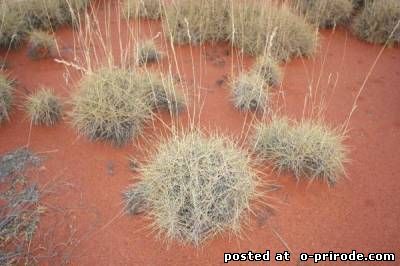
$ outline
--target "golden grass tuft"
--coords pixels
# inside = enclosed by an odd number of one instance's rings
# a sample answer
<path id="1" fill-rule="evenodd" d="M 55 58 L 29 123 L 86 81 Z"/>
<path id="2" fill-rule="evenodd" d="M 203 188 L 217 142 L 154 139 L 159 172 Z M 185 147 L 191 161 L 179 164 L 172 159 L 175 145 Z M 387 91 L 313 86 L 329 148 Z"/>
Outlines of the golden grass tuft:
<path id="1" fill-rule="evenodd" d="M 168 37 L 171 37 L 174 42 L 180 44 L 192 43 L 193 44 L 202 43 L 206 41 L 222 41 L 227 39 L 227 26 L 230 22 L 229 16 L 230 8 L 229 0 L 179 0 L 166 7 L 166 11 L 165 18 L 163 22 Z"/>
<path id="2" fill-rule="evenodd" d="M 33 31 L 30 35 L 28 45 L 28 55 L 30 58 L 35 60 L 48 58 L 53 56 L 56 50 L 56 42 L 53 35 L 40 31 Z"/>
<path id="3" fill-rule="evenodd" d="M 234 79 L 231 90 L 231 100 L 236 108 L 243 111 L 261 111 L 265 110 L 268 106 L 269 96 L 269 88 L 267 87 L 264 78 L 255 73 L 245 73 L 241 74 L 235 81 Z"/>
<path id="4" fill-rule="evenodd" d="M 364 5 L 365 5 L 361 12 L 357 15 L 353 22 L 352 29 L 358 37 L 370 43 L 379 44 L 385 44 L 386 42 L 390 45 L 400 42 L 400 27 L 399 23 L 400 19 L 400 1 L 396 0 L 381 0 L 377 1 L 365 1 Z"/>
<path id="5" fill-rule="evenodd" d="M 142 65 L 147 63 L 151 63 L 159 61 L 162 57 L 162 54 L 158 49 L 156 45 L 153 40 L 147 40 L 138 44 L 137 51 L 137 63 L 138 65 Z"/>
<path id="6" fill-rule="evenodd" d="M 291 122 L 284 118 L 275 118 L 268 124 L 260 123 L 255 126 L 255 132 L 253 142 L 255 151 L 263 158 L 270 161 L 278 171 L 290 171 L 298 178 L 303 177 L 311 179 L 309 180 L 321 179 L 333 186 L 345 172 L 344 167 L 344 163 L 346 159 L 346 149 L 343 145 L 344 136 L 336 131 L 330 129 L 324 125 L 313 121 Z"/>
<path id="7" fill-rule="evenodd" d="M 278 7 L 271 3 L 256 1 L 253 3 L 244 3 L 238 2 L 233 9 L 232 20 L 228 27 L 229 39 L 234 45 L 250 55 L 258 55 L 267 54 L 278 61 L 286 61 L 294 57 L 303 56 L 309 56 L 313 55 L 316 49 L 317 38 L 315 29 L 306 23 L 304 19 L 291 12 L 288 7 L 284 6 Z"/>
<path id="8" fill-rule="evenodd" d="M 62 112 L 62 107 L 60 101 L 57 96 L 55 96 L 53 91 L 49 89 L 42 88 L 33 95 L 29 96 L 26 102 L 26 110 L 31 120 L 34 125 L 41 125 L 52 126 L 56 124 L 60 120 Z"/>
<path id="9" fill-rule="evenodd" d="M 151 19 L 155 20 L 161 18 L 163 11 L 161 0 L 124 0 L 123 11 L 124 16 L 128 19 L 133 18 L 137 19 L 140 18 L 144 18 Z"/>
<path id="10" fill-rule="evenodd" d="M 295 0 L 295 6 L 305 17 L 310 23 L 317 25 L 322 28 L 331 28 L 339 25 L 343 25 L 348 23 L 350 19 L 353 9 L 353 5 L 351 0 Z"/>
<path id="11" fill-rule="evenodd" d="M 13 97 L 12 98 L 13 90 L 12 82 L 5 76 L 0 74 L 0 124 L 4 121 L 9 119 L 9 113 L 11 108 Z"/>
<path id="12" fill-rule="evenodd" d="M 130 139 L 140 134 L 144 123 L 151 115 L 152 105 L 150 98 L 150 93 L 147 79 L 144 75 L 124 69 L 114 68 L 103 68 L 91 73 L 84 77 L 80 84 L 80 89 L 73 99 L 72 121 L 79 133 L 84 135 L 93 140 L 104 140 L 109 141 L 118 146 L 124 144 Z"/>
<path id="13" fill-rule="evenodd" d="M 258 58 L 257 59 L 256 63 L 253 67 L 252 71 L 256 73 L 265 81 L 268 86 L 274 87 L 279 86 L 282 80 L 282 73 L 278 64 L 274 59 L 270 57 L 265 55 Z"/>
<path id="14" fill-rule="evenodd" d="M 243 215 L 250 209 L 250 202 L 255 199 L 257 190 L 258 180 L 249 155 L 243 151 L 232 141 L 225 137 L 219 136 L 206 137 L 201 133 L 197 131 L 180 135 L 175 133 L 171 139 L 159 145 L 156 152 L 148 163 L 141 168 L 142 180 L 127 192 L 125 196 L 127 210 L 132 213 L 137 213 L 147 209 L 154 220 L 154 228 L 167 238 L 197 245 L 225 230 L 229 230 L 235 233 L 240 233 Z"/>
<path id="15" fill-rule="evenodd" d="M 0 1 L 0 47 L 5 49 L 14 48 L 20 45 L 23 41 L 28 31 L 26 22 L 23 17 L 20 10 L 12 5 L 11 2 L 5 1 Z"/>

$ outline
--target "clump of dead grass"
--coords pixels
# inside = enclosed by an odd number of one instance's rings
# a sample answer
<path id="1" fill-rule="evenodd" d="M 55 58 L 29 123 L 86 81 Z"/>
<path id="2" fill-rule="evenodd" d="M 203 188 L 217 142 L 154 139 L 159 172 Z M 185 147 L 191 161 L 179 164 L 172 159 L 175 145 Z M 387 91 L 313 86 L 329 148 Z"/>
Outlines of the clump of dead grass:
<path id="1" fill-rule="evenodd" d="M 56 48 L 56 42 L 53 35 L 47 33 L 42 31 L 33 31 L 30 35 L 28 45 L 28 56 L 32 59 L 36 60 L 39 59 L 43 59 L 47 58 L 52 57 L 55 52 Z"/>
<path id="2" fill-rule="evenodd" d="M 154 41 L 152 40 L 148 40 L 142 42 L 138 44 L 137 51 L 137 63 L 138 65 L 142 65 L 147 63 L 151 63 L 159 61 L 162 57 L 162 54 L 158 49 Z"/>
<path id="3" fill-rule="evenodd" d="M 13 88 L 12 81 L 11 81 L 5 76 L 0 74 L 0 124 L 4 121 L 9 119 L 9 113 L 11 108 L 12 100 Z"/>
<path id="4" fill-rule="evenodd" d="M 77 95 L 75 95 L 73 102 L 72 121 L 78 132 L 88 137 L 93 140 L 105 140 L 110 141 L 116 145 L 121 145 L 127 142 L 131 138 L 140 134 L 144 123 L 151 115 L 152 106 L 151 97 L 151 89 L 147 76 L 124 69 L 114 68 L 102 68 L 84 77 L 80 84 L 80 89 Z"/>
<path id="5" fill-rule="evenodd" d="M 222 41 L 227 39 L 227 26 L 230 22 L 230 5 L 228 0 L 179 0 L 166 7 L 166 12 L 164 22 L 164 27 L 166 28 L 167 36 L 171 38 L 176 43 L 181 44 L 190 43 L 195 44 L 207 41 Z"/>
<path id="6" fill-rule="evenodd" d="M 134 214 L 148 209 L 154 220 L 154 227 L 169 239 L 176 239 L 187 243 L 200 244 L 207 239 L 227 229 L 236 233 L 240 231 L 243 214 L 250 209 L 250 202 L 256 197 L 257 183 L 256 173 L 252 166 L 251 160 L 247 153 L 238 148 L 236 144 L 224 137 L 218 136 L 206 137 L 197 131 L 181 135 L 175 134 L 170 140 L 160 144 L 155 154 L 148 164 L 141 168 L 142 180 L 125 195 L 127 210 Z"/>
<path id="7" fill-rule="evenodd" d="M 228 26 L 229 39 L 234 45 L 250 55 L 256 55 L 267 54 L 278 61 L 285 61 L 298 56 L 310 56 L 315 52 L 317 43 L 316 32 L 314 28 L 307 24 L 305 20 L 291 12 L 288 7 L 284 6 L 279 7 L 271 3 L 267 3 L 258 1 L 252 2 L 238 2 L 233 9 L 231 16 L 232 22 Z"/>
<path id="8" fill-rule="evenodd" d="M 123 11 L 124 15 L 127 19 L 134 18 L 141 18 L 154 19 L 154 20 L 158 19 L 162 16 L 163 10 L 161 0 L 125 0 L 124 2 Z"/>
<path id="9" fill-rule="evenodd" d="M 274 87 L 278 86 L 281 82 L 282 78 L 282 73 L 278 64 L 274 59 L 269 56 L 264 55 L 258 58 L 255 65 L 254 64 L 253 71 L 256 73 L 265 81 L 268 86 Z"/>
<path id="10" fill-rule="evenodd" d="M 269 90 L 264 79 L 255 73 L 242 73 L 237 79 L 233 81 L 231 91 L 231 99 L 235 107 L 236 108 L 243 111 L 262 111 L 266 109 L 268 105 L 269 97 Z"/>
<path id="11" fill-rule="evenodd" d="M 343 135 L 335 131 L 330 129 L 323 124 L 312 121 L 303 121 L 298 123 L 292 122 L 285 118 L 273 118 L 269 124 L 262 123 L 256 124 L 253 142 L 255 151 L 263 158 L 271 161 L 275 168 L 279 171 L 291 171 L 297 178 L 304 177 L 311 179 L 309 180 L 320 179 L 325 181 L 329 184 L 335 184 L 344 173 L 344 162 L 346 158 L 346 150 L 342 143 L 344 139 Z"/>
<path id="12" fill-rule="evenodd" d="M 62 106 L 57 96 L 55 96 L 52 90 L 46 89 L 43 88 L 27 98 L 26 105 L 26 109 L 29 116 L 31 120 L 34 125 L 41 125 L 52 126 L 61 119 Z"/>
<path id="13" fill-rule="evenodd" d="M 331 28 L 339 25 L 343 25 L 348 23 L 350 19 L 353 9 L 353 5 L 351 0 L 295 0 L 295 6 L 305 17 L 310 23 L 317 25 L 322 28 Z"/>
<path id="14" fill-rule="evenodd" d="M 400 2 L 397 0 L 381 0 L 379 1 L 365 1 L 364 7 L 354 20 L 352 27 L 353 30 L 358 37 L 370 43 L 383 44 L 387 42 L 390 45 L 400 42 L 400 27 L 399 23 L 400 19 Z"/>

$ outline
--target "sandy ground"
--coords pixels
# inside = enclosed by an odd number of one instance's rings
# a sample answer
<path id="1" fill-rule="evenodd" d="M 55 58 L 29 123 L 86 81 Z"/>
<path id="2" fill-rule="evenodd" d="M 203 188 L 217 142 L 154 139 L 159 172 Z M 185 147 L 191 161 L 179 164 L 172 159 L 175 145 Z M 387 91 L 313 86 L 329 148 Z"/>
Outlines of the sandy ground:
<path id="1" fill-rule="evenodd" d="M 13 109 L 10 122 L 0 125 L 0 154 L 25 145 L 47 157 L 42 168 L 33 174 L 33 178 L 44 184 L 59 182 L 55 195 L 43 200 L 48 208 L 41 221 L 32 249 L 40 255 L 39 264 L 56 265 L 62 262 L 80 265 L 223 265 L 223 252 L 270 251 L 274 253 L 290 249 L 292 253 L 291 265 L 309 265 L 298 263 L 298 253 L 303 252 L 349 252 L 354 249 L 361 252 L 396 252 L 400 246 L 400 182 L 400 155 L 398 151 L 400 144 L 400 49 L 392 48 L 385 50 L 375 67 L 358 102 L 358 108 L 351 120 L 347 144 L 352 152 L 346 168 L 348 177 L 333 188 L 328 188 L 325 184 L 297 182 L 293 177 L 267 173 L 262 178 L 281 185 L 281 189 L 268 195 L 274 199 L 264 199 L 275 204 L 275 210 L 260 209 L 253 215 L 241 238 L 233 237 L 225 234 L 210 241 L 200 249 L 175 243 L 167 245 L 148 228 L 149 222 L 145 216 L 131 217 L 122 214 L 122 193 L 137 175 L 129 171 L 127 158 L 130 154 L 140 159 L 155 143 L 147 139 L 164 131 L 159 120 L 149 124 L 145 139 L 141 138 L 123 148 L 116 148 L 106 143 L 92 142 L 78 136 L 67 119 L 53 128 L 31 127 L 21 107 L 24 96 L 41 86 L 52 87 L 66 102 L 75 89 L 80 76 L 77 70 L 68 68 L 70 75 L 66 75 L 66 67 L 51 60 L 33 61 L 27 59 L 25 47 L 8 55 L 10 66 L 8 73 L 17 80 L 16 105 Z M 357 93 L 381 48 L 361 42 L 344 29 L 321 32 L 319 52 L 313 59 L 296 59 L 284 66 L 284 81 L 277 94 L 281 95 L 279 103 L 282 113 L 295 118 L 301 118 L 304 100 L 309 84 L 318 85 L 320 91 L 326 94 L 326 122 L 338 126 L 347 118 Z M 210 130 L 215 130 L 244 139 L 243 132 L 251 122 L 252 115 L 237 112 L 229 101 L 229 78 L 243 66 L 246 70 L 254 60 L 239 54 L 226 44 L 196 47 L 175 46 L 180 75 L 189 95 L 200 95 L 202 106 L 200 125 Z M 60 29 L 56 34 L 62 57 L 68 61 L 73 59 L 73 35 L 70 29 Z M 161 22 L 129 22 L 130 28 L 140 28 L 140 39 L 155 36 L 161 29 Z M 124 42 L 129 37 L 123 21 L 121 38 Z M 118 18 L 113 16 L 111 26 L 113 32 L 117 32 Z M 165 71 L 169 68 L 168 57 L 161 62 L 160 69 Z M 171 51 L 162 37 L 157 40 L 170 55 Z M 171 123 L 167 114 L 159 114 L 159 118 Z M 181 114 L 181 122 L 188 119 L 188 112 Z M 174 65 L 173 72 L 179 74 Z"/>

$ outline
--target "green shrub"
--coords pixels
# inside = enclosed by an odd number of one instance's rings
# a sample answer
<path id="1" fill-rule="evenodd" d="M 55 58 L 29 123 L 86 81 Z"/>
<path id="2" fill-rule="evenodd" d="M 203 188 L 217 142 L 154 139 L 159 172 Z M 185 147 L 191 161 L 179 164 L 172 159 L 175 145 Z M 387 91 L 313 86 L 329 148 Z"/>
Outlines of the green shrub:
<path id="1" fill-rule="evenodd" d="M 381 0 L 379 1 L 366 1 L 363 10 L 355 18 L 352 26 L 353 30 L 358 37 L 370 43 L 383 44 L 388 42 L 389 46 L 400 42 L 400 27 L 399 23 L 400 19 L 400 2 L 397 0 Z"/>
<path id="2" fill-rule="evenodd" d="M 29 116 L 31 120 L 34 125 L 41 125 L 52 126 L 59 121 L 61 117 L 62 107 L 58 98 L 54 94 L 52 90 L 46 89 L 41 89 L 34 94 L 28 97 L 26 104 L 26 109 Z"/>
<path id="3" fill-rule="evenodd" d="M 338 25 L 343 25 L 348 23 L 350 19 L 353 9 L 353 5 L 351 0 L 295 0 L 296 6 L 302 15 L 303 14 L 310 23 L 317 25 L 322 28 L 329 28 L 334 27 Z"/>
<path id="4" fill-rule="evenodd" d="M 160 0 L 124 0 L 124 4 L 123 9 L 124 15 L 127 19 L 134 18 L 159 19 L 162 15 L 162 11 L 163 9 L 162 4 Z"/>
<path id="5" fill-rule="evenodd" d="M 260 123 L 255 127 L 256 129 L 253 141 L 255 150 L 261 157 L 270 161 L 278 171 L 286 170 L 291 171 L 297 178 L 306 177 L 312 180 L 317 179 L 325 180 L 329 184 L 335 184 L 344 172 L 344 163 L 346 156 L 346 150 L 342 143 L 343 141 L 343 135 L 331 130 L 324 125 L 313 121 L 304 121 L 297 123 L 290 123 L 287 119 L 281 118 L 273 118 L 269 124 Z"/>
<path id="6" fill-rule="evenodd" d="M 154 220 L 155 229 L 170 239 L 176 239 L 181 241 L 198 245 L 202 243 L 207 239 L 227 229 L 237 233 L 240 229 L 242 217 L 249 209 L 250 203 L 256 196 L 257 184 L 257 177 L 250 158 L 247 153 L 241 150 L 229 139 L 219 136 L 206 137 L 198 132 L 192 132 L 181 135 L 175 135 L 168 141 L 161 143 L 158 147 L 156 152 L 147 165 L 141 168 L 142 180 L 125 194 L 126 205 L 128 212 L 137 213 L 147 209 Z"/>
<path id="7" fill-rule="evenodd" d="M 247 74 L 242 74 L 233 82 L 232 86 L 231 95 L 232 101 L 235 107 L 240 110 L 247 111 L 254 110 L 261 111 L 265 110 L 268 104 L 268 99 L 269 97 L 268 92 L 268 88 L 266 88 L 266 84 L 262 77 L 258 75 L 253 73 Z"/>
<path id="8" fill-rule="evenodd" d="M 12 83 L 8 78 L 3 75 L 0 74 L 0 124 L 4 121 L 9 119 L 9 110 L 10 112 L 13 97 L 12 96 L 13 92 L 13 88 Z"/>
<path id="9" fill-rule="evenodd" d="M 35 60 L 40 59 L 48 58 L 53 56 L 56 50 L 56 42 L 53 36 L 45 32 L 39 31 L 33 31 L 30 35 L 28 45 L 28 55 L 30 58 Z"/>

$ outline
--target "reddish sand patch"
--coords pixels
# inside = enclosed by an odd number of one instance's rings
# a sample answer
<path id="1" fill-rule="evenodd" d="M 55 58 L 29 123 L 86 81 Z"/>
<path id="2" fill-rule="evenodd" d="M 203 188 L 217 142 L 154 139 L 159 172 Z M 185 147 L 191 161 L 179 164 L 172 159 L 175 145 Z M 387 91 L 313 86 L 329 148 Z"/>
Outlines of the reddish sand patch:
<path id="1" fill-rule="evenodd" d="M 49 208 L 43 216 L 33 246 L 39 255 L 40 264 L 57 265 L 62 262 L 70 262 L 74 265 L 207 265 L 223 264 L 223 252 L 266 251 L 279 252 L 290 248 L 292 252 L 292 264 L 297 266 L 299 252 L 349 252 L 354 249 L 361 252 L 396 252 L 400 245 L 400 210 L 399 155 L 397 151 L 400 146 L 400 49 L 392 48 L 384 51 L 372 73 L 358 102 L 358 108 L 350 123 L 351 129 L 347 143 L 351 150 L 351 161 L 347 166 L 348 178 L 333 188 L 317 183 L 312 184 L 298 183 L 291 177 L 264 176 L 265 180 L 272 180 L 283 187 L 270 195 L 279 203 L 273 215 L 267 210 L 258 211 L 257 217 L 253 216 L 241 239 L 224 235 L 210 241 L 201 249 L 172 243 L 168 246 L 147 228 L 149 222 L 144 216 L 132 217 L 122 214 L 122 193 L 136 176 L 129 171 L 127 157 L 133 155 L 140 159 L 154 145 L 151 141 L 141 138 L 133 144 L 119 149 L 105 143 L 89 142 L 86 138 L 78 136 L 67 120 L 52 128 L 34 127 L 30 131 L 30 124 L 23 111 L 14 106 L 10 122 L 0 125 L 0 154 L 25 145 L 47 157 L 43 167 L 33 176 L 43 184 L 54 183 L 53 179 L 62 180 L 62 185 L 55 189 L 56 194 L 44 200 Z M 321 33 L 320 50 L 314 59 L 296 59 L 284 66 L 285 76 L 280 92 L 285 95 L 281 106 L 283 113 L 293 117 L 301 117 L 304 100 L 309 84 L 319 84 L 319 90 L 327 93 L 326 121 L 334 126 L 343 123 L 351 109 L 354 99 L 381 47 L 369 45 L 354 38 L 349 32 L 340 29 L 335 32 L 325 31 Z M 229 101 L 229 78 L 242 67 L 248 68 L 254 60 L 236 52 L 227 44 L 196 47 L 184 46 L 175 48 L 178 68 L 182 78 L 181 82 L 188 84 L 188 95 L 196 95 L 199 90 L 202 104 L 200 122 L 203 127 L 223 132 L 243 139 L 243 129 L 250 124 L 252 116 L 237 112 Z M 16 105 L 22 105 L 24 96 L 42 85 L 54 88 L 57 94 L 68 99 L 79 79 L 79 72 L 70 68 L 67 76 L 65 66 L 50 59 L 35 61 L 28 60 L 25 47 L 8 55 L 10 75 L 18 81 Z M 70 29 L 62 29 L 56 32 L 63 58 L 68 61 L 73 59 L 73 35 Z M 151 37 L 162 31 L 161 22 L 142 21 L 129 23 L 131 28 L 140 28 L 139 38 Z M 150 137 L 163 130 L 157 121 L 145 131 Z M 121 42 L 127 41 L 128 35 L 124 21 L 121 30 Z M 117 32 L 118 19 L 115 15 L 111 21 L 112 32 Z M 162 37 L 157 40 L 171 56 L 172 52 Z M 166 57 L 159 68 L 165 71 L 170 67 Z M 171 121 L 166 114 L 160 114 L 167 124 Z M 178 73 L 175 63 L 171 63 L 174 74 Z M 181 114 L 182 121 L 187 120 L 188 115 Z M 118 47 L 118 40 L 113 40 L 113 46 Z M 105 10 L 99 10 L 100 15 L 106 14 Z"/>

